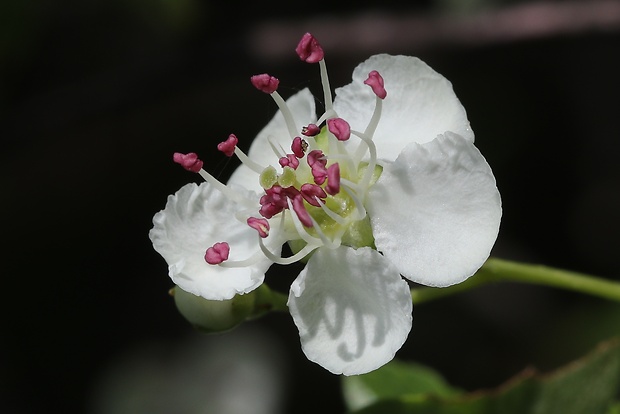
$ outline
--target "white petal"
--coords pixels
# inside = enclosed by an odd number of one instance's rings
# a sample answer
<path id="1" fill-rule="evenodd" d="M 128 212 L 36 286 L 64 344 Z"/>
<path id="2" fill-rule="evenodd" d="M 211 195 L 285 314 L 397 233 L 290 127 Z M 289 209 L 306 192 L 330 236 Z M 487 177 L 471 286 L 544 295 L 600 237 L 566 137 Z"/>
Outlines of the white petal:
<path id="1" fill-rule="evenodd" d="M 353 73 L 353 83 L 337 89 L 334 107 L 339 116 L 351 123 L 352 129 L 363 132 L 368 124 L 375 107 L 375 96 L 369 86 L 363 83 L 370 71 L 377 70 L 384 79 L 387 96 L 384 100 L 382 114 L 374 137 L 379 159 L 393 161 L 404 147 L 412 142 L 423 143 L 430 141 L 446 131 L 452 131 L 473 142 L 474 138 L 465 110 L 456 96 L 449 81 L 418 58 L 407 56 L 393 56 L 383 54 L 373 56 L 356 67 Z"/>
<path id="2" fill-rule="evenodd" d="M 234 295 L 250 292 L 263 282 L 265 273 L 271 263 L 266 257 L 250 267 L 228 268 L 207 264 L 204 258 L 205 250 L 217 242 L 228 242 L 230 247 L 229 261 L 245 259 L 260 251 L 257 239 L 257 232 L 245 223 L 237 220 L 235 214 L 240 208 L 207 183 L 199 185 L 192 183 L 184 186 L 176 194 L 169 196 L 165 209 L 157 213 L 153 219 L 154 226 L 149 234 L 155 250 L 160 253 L 169 265 L 169 275 L 175 283 L 184 290 L 207 299 L 216 300 L 231 299 Z"/>
<path id="3" fill-rule="evenodd" d="M 282 112 L 279 110 L 269 123 L 261 130 L 252 143 L 248 152 L 248 155 L 251 159 L 264 167 L 271 165 L 280 170 L 279 158 L 274 152 L 270 144 L 270 139 L 278 148 L 282 147 L 286 153 L 292 153 L 291 148 L 292 139 L 289 134 Z M 316 121 L 315 105 L 314 98 L 308 89 L 306 88 L 289 98 L 286 102 L 293 115 L 298 134 L 300 134 L 302 127 L 307 125 Z M 263 191 L 259 184 L 259 178 L 257 174 L 244 165 L 240 165 L 233 173 L 228 183 L 234 183 L 242 186 L 248 189 L 259 192 Z"/>
<path id="4" fill-rule="evenodd" d="M 342 246 L 336 249 L 319 248 L 310 259 L 307 265 L 291 286 L 288 303 L 291 314 L 299 330 L 303 350 L 307 357 L 333 373 L 349 375 L 362 374 L 373 370 L 390 361 L 406 340 L 412 324 L 412 301 L 408 285 L 395 268 L 378 252 L 369 248 L 354 249 Z"/>
<path id="5" fill-rule="evenodd" d="M 471 142 L 455 134 L 447 133 L 426 144 L 412 144 L 405 148 L 394 163 L 388 164 L 377 182 L 369 191 L 367 206 L 377 249 L 396 265 L 402 275 L 415 282 L 430 286 L 447 286 L 461 282 L 473 274 L 487 259 L 498 234 L 501 216 L 501 200 L 492 171 L 484 158 Z"/>

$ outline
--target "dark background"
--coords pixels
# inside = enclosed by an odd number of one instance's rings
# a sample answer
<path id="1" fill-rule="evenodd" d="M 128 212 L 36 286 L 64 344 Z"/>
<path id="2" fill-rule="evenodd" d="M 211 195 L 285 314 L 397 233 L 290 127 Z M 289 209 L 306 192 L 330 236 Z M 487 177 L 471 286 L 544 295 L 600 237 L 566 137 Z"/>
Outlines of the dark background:
<path id="1" fill-rule="evenodd" d="M 253 412 L 260 412 L 262 398 L 285 412 L 343 413 L 338 378 L 303 358 L 295 326 L 287 314 L 272 314 L 224 336 L 199 338 L 179 315 L 166 291 L 171 287 L 165 264 L 147 239 L 153 214 L 163 208 L 167 196 L 195 177 L 171 162 L 173 151 L 206 153 L 233 131 L 245 147 L 276 110 L 272 101 L 249 85 L 250 75 L 267 71 L 281 79 L 280 93 L 285 97 L 306 86 L 320 94 L 318 67 L 301 63 L 293 51 L 303 32 L 312 31 L 324 46 L 333 87 L 347 84 L 354 66 L 375 52 L 417 55 L 450 80 L 468 113 L 479 147 L 494 170 L 505 206 L 502 227 L 494 252 L 495 256 L 540 263 L 619 279 L 620 173 L 617 160 L 620 149 L 620 3 L 616 1 L 501 2 L 491 1 L 357 2 L 355 8 L 313 2 L 299 7 L 182 0 L 68 0 L 49 2 L 25 0 L 0 3 L 0 114 L 3 254 L 2 337 L 0 344 L 0 411 L 4 413 L 212 413 L 200 403 L 257 393 Z M 496 386 L 529 365 L 548 371 L 589 350 L 599 340 L 620 332 L 620 307 L 603 300 L 542 287 L 502 284 L 416 307 L 413 332 L 397 357 L 425 363 L 441 371 L 452 384 L 471 390 Z M 284 292 L 299 268 L 278 268 L 266 280 Z M 215 154 L 206 169 L 224 179 L 235 167 Z"/>

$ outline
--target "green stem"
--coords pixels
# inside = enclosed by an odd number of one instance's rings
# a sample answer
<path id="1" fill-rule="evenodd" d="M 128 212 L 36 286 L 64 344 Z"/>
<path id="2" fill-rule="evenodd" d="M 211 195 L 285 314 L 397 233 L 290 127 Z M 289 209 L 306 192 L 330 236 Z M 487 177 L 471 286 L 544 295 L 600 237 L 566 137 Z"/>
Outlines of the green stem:
<path id="1" fill-rule="evenodd" d="M 256 310 L 254 316 L 259 316 L 268 311 L 284 311 L 288 312 L 288 308 L 287 303 L 288 299 L 288 295 L 269 288 L 265 282 L 255 291 L 257 292 L 256 301 Z"/>
<path id="2" fill-rule="evenodd" d="M 413 288 L 411 293 L 414 304 L 419 304 L 465 291 L 478 286 L 493 282 L 504 281 L 516 281 L 560 288 L 570 290 L 620 302 L 620 282 L 605 279 L 585 274 L 539 265 L 528 264 L 493 258 L 489 258 L 476 274 L 464 282 L 445 288 Z"/>
<path id="3" fill-rule="evenodd" d="M 271 292 L 272 296 L 272 302 L 271 302 L 273 307 L 272 310 L 275 311 L 281 311 L 288 312 L 289 310 L 287 304 L 288 299 L 288 295 L 283 293 L 272 290 Z"/>

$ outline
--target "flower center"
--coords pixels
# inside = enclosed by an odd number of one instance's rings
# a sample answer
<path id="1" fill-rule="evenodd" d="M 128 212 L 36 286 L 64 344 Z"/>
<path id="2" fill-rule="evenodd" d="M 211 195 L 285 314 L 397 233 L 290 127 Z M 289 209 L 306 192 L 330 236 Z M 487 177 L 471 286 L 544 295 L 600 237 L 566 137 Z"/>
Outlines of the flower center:
<path id="1" fill-rule="evenodd" d="M 280 157 L 279 162 L 283 169 L 279 174 L 274 167 L 267 167 L 261 172 L 259 180 L 266 193 L 260 199 L 261 208 L 258 213 L 268 220 L 288 209 L 290 213 L 285 220 L 286 229 L 291 235 L 297 233 L 297 237 L 289 240 L 292 251 L 297 252 L 309 245 L 325 245 L 331 247 L 336 247 L 343 243 L 354 247 L 375 246 L 363 202 L 367 190 L 376 180 L 381 172 L 381 168 L 375 165 L 370 181 L 363 182 L 369 162 L 355 162 L 345 148 L 337 143 L 339 131 L 332 132 L 328 126 L 318 129 L 312 124 L 304 128 L 306 138 L 296 137 L 292 140 L 291 153 Z M 307 131 L 320 132 L 312 137 Z M 347 124 L 344 129 L 350 131 Z"/>
<path id="2" fill-rule="evenodd" d="M 296 49 L 300 58 L 309 63 L 319 63 L 326 110 L 315 124 L 310 124 L 297 131 L 293 114 L 277 91 L 279 80 L 267 74 L 256 75 L 251 78 L 252 83 L 258 90 L 271 95 L 283 116 L 291 139 L 290 152 L 274 142 L 270 143 L 280 168 L 260 164 L 268 160 L 252 160 L 237 147 L 238 139 L 233 133 L 217 148 L 228 156 L 236 155 L 242 163 L 257 173 L 259 182 L 264 191 L 259 200 L 259 208 L 255 215 L 242 219 L 258 232 L 259 254 L 241 261 L 228 261 L 228 244 L 221 241 L 209 247 L 207 263 L 230 267 L 249 265 L 261 259 L 261 253 L 276 263 L 286 264 L 305 259 L 318 247 L 336 248 L 342 244 L 354 247 L 374 246 L 374 240 L 364 204 L 368 190 L 381 175 L 382 167 L 377 164 L 377 154 L 372 138 L 381 116 L 382 101 L 386 96 L 381 75 L 375 71 L 370 72 L 365 84 L 369 85 L 376 97 L 375 110 L 364 132 L 351 130 L 349 123 L 338 116 L 332 105 L 332 98 L 323 51 L 314 37 L 306 33 Z M 173 160 L 189 170 L 198 173 L 227 197 L 241 206 L 252 208 L 256 203 L 226 186 L 202 169 L 202 163 L 194 153 L 184 154 L 176 153 Z M 288 242 L 293 252 L 293 256 L 281 257 L 268 250 L 263 240 L 269 237 Z M 359 138 L 357 144 L 350 140 L 351 136 Z M 270 234 L 271 228 L 276 228 L 275 233 Z"/>

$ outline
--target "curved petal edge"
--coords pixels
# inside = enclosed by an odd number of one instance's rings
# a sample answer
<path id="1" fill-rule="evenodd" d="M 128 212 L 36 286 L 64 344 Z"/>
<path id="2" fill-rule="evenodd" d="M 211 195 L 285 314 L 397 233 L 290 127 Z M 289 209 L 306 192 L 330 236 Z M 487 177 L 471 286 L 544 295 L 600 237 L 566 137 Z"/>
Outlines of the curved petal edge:
<path id="1" fill-rule="evenodd" d="M 349 247 L 341 246 L 336 249 L 319 248 L 291 286 L 288 303 L 291 315 L 299 330 L 303 351 L 308 359 L 317 363 L 335 374 L 354 375 L 366 373 L 378 368 L 391 360 L 406 340 L 412 325 L 412 302 L 409 286 L 394 267 L 378 252 L 369 248 L 354 249 Z"/>
<path id="2" fill-rule="evenodd" d="M 153 219 L 153 227 L 149 234 L 155 250 L 165 259 L 169 267 L 169 275 L 175 284 L 187 292 L 212 300 L 222 300 L 231 299 L 234 295 L 247 293 L 258 287 L 264 281 L 264 274 L 272 263 L 266 258 L 246 267 L 234 267 L 230 268 L 207 264 L 204 258 L 206 249 L 216 243 L 226 241 L 230 246 L 230 260 L 243 260 L 259 251 L 256 231 L 233 217 L 241 208 L 207 183 L 199 184 L 191 183 L 184 186 L 175 194 L 169 196 L 165 209 L 157 213 Z"/>
<path id="3" fill-rule="evenodd" d="M 370 189 L 368 199 L 368 210 L 376 246 L 399 270 L 404 277 L 421 284 L 441 287 L 460 283 L 475 273 L 488 257 L 498 235 L 502 212 L 500 196 L 491 168 L 473 143 L 454 133 L 447 132 L 426 144 L 412 144 L 406 147 L 395 161 L 386 165 L 377 183 Z"/>

